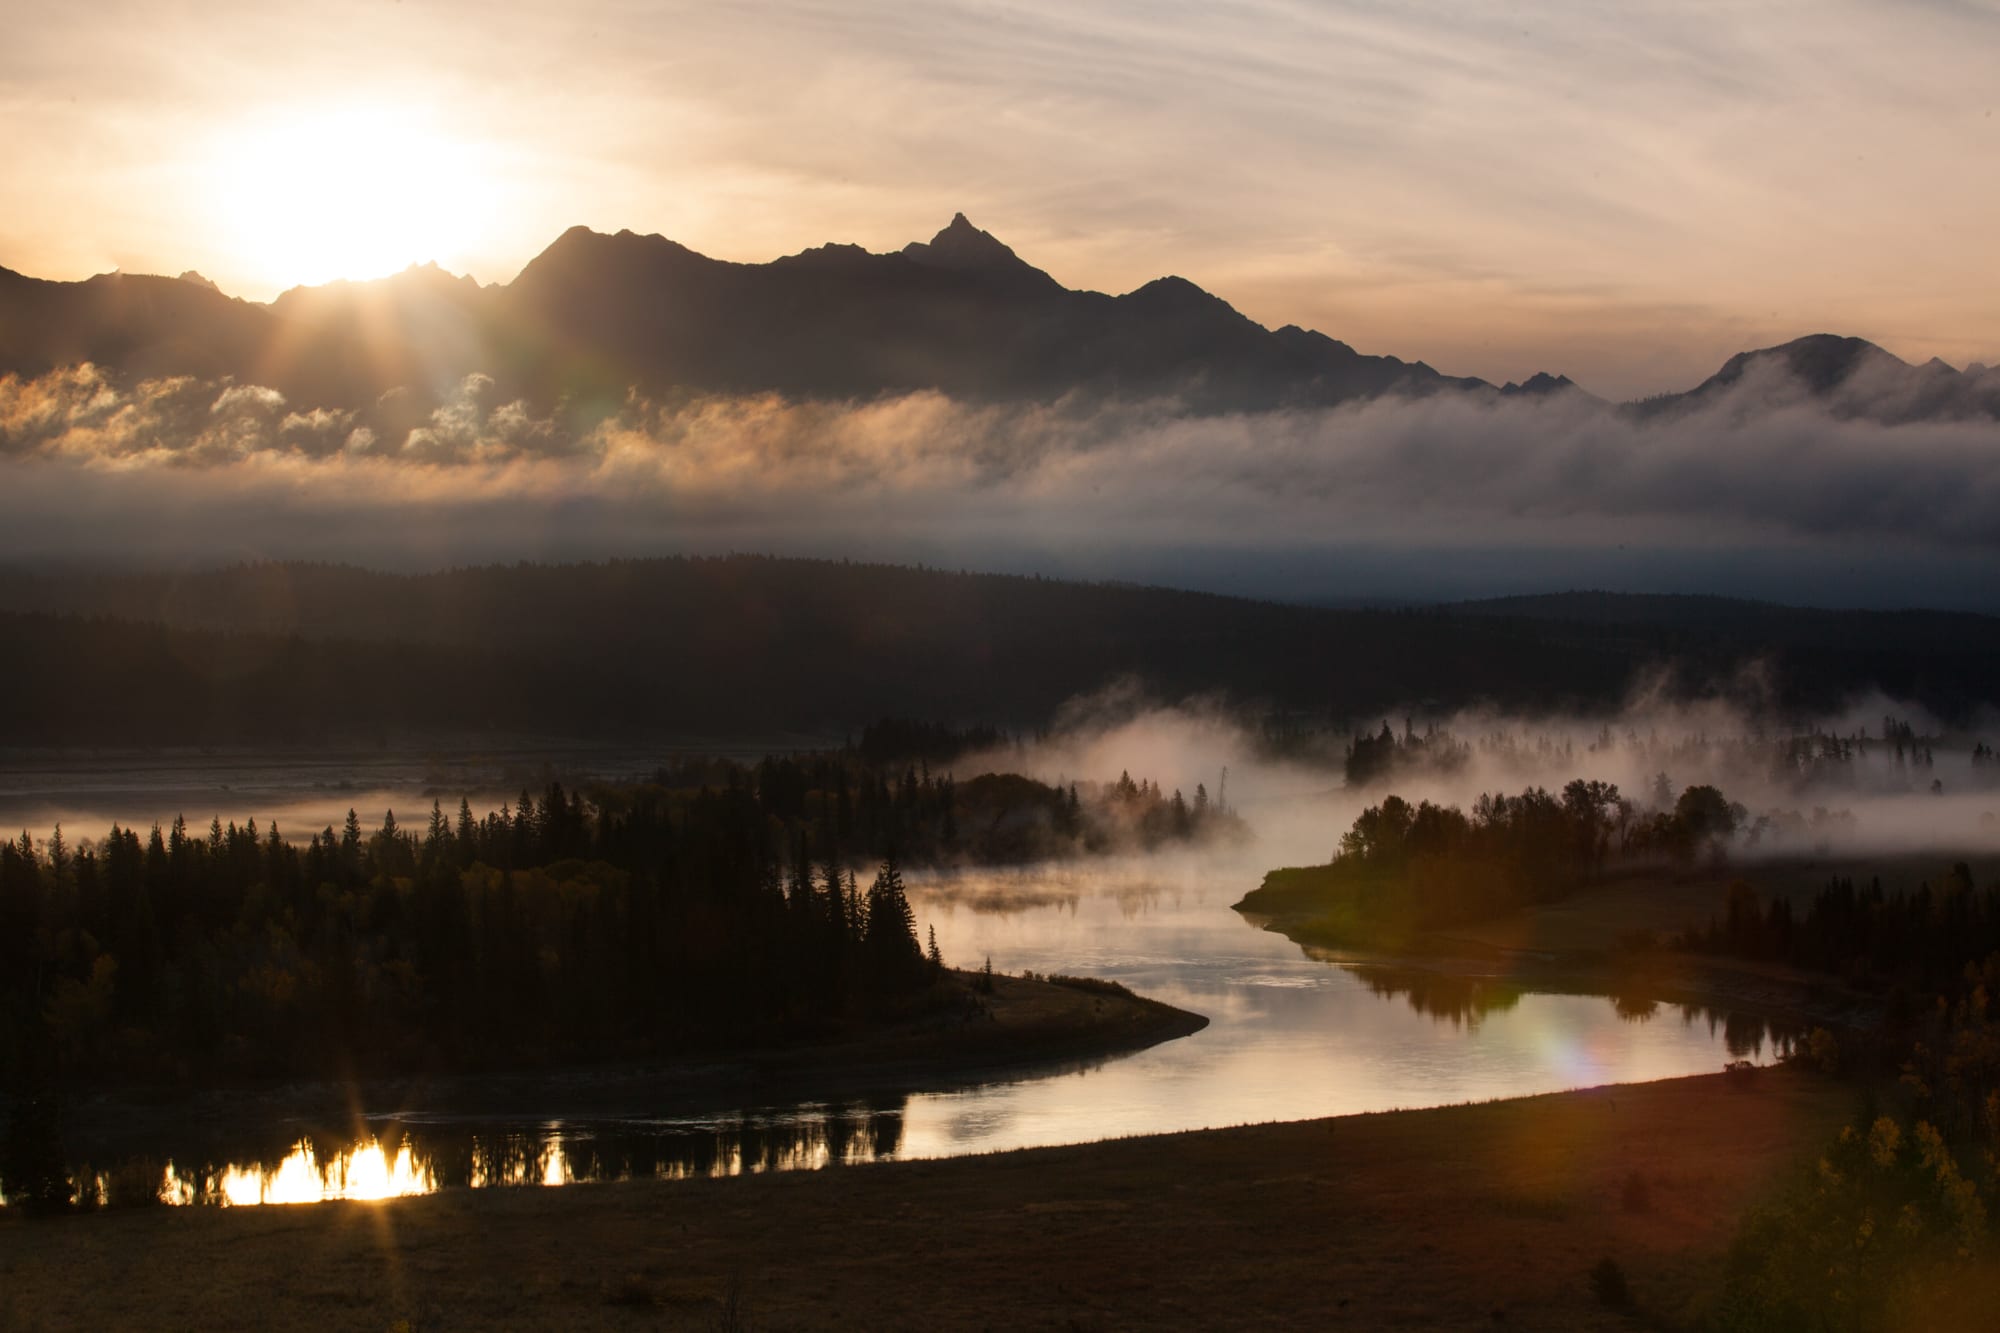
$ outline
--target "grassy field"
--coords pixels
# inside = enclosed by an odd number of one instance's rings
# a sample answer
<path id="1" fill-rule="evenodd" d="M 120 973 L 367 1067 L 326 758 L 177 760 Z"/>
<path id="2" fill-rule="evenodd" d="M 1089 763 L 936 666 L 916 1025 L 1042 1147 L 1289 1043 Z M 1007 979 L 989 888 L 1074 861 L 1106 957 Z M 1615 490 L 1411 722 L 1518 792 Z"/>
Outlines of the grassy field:
<path id="1" fill-rule="evenodd" d="M 1848 1087 L 1791 1070 L 1764 1070 L 1742 1083 L 1718 1075 L 1469 1106 L 1232 1129 L 934 1162 L 894 1163 L 731 1179 L 462 1192 L 394 1202 L 232 1210 L 147 1210 L 46 1220 L 0 1219 L 0 1319 L 7 1327 L 326 1328 L 763 1328 L 1500 1327 L 1554 1329 L 1632 1327 L 1596 1299 L 1587 1274 L 1605 1257 L 1621 1265 L 1643 1318 L 1680 1325 L 1700 1310 L 1741 1210 L 1780 1172 L 1824 1142 L 1853 1109 Z"/>

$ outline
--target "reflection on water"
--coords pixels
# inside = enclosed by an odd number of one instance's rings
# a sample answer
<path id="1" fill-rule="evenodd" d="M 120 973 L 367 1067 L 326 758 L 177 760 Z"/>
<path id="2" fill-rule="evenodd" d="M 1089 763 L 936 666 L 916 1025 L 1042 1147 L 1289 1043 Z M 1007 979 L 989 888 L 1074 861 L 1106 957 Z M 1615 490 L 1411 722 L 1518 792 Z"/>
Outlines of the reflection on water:
<path id="1" fill-rule="evenodd" d="M 183 1203 L 212 1198 L 231 1205 L 310 1202 L 325 1199 L 379 1199 L 425 1193 L 437 1188 L 433 1171 L 415 1165 L 409 1143 L 398 1145 L 394 1157 L 377 1139 L 332 1155 L 322 1163 L 311 1140 L 302 1140 L 273 1168 L 233 1166 L 200 1182 L 180 1181 L 173 1165 L 167 1166 L 163 1196 Z"/>
<path id="2" fill-rule="evenodd" d="M 1515 1009 L 1529 992 L 1504 978 L 1468 976 L 1414 968 L 1402 968 L 1342 962 L 1338 964 L 1358 977 L 1373 994 L 1400 998 L 1419 1013 L 1472 1028 L 1490 1015 Z M 1753 1059 L 1766 1055 L 1783 1056 L 1802 1034 L 1793 1026 L 1743 1012 L 1690 1003 L 1669 1004 L 1641 995 L 1613 995 L 1606 998 L 1614 1013 L 1626 1023 L 1647 1023 L 1664 1013 L 1677 1014 L 1684 1025 L 1701 1025 L 1710 1038 L 1719 1034 L 1724 1048 L 1733 1059 Z"/>
<path id="3" fill-rule="evenodd" d="M 1467 977 L 1311 957 L 1281 936 L 1252 928 L 1228 908 L 1246 882 L 1242 865 L 1165 859 L 912 879 L 911 896 L 921 930 L 934 925 L 944 955 L 960 965 L 1099 975 L 1212 1019 L 1204 1032 L 1127 1056 L 1030 1076 L 1018 1072 L 960 1088 L 875 1095 L 858 1102 L 799 1101 L 704 1116 L 588 1116 L 554 1103 L 533 1123 L 471 1117 L 398 1117 L 378 1107 L 351 1130 L 270 1126 L 260 1140 L 159 1151 L 138 1186 L 172 1202 L 229 1204 L 383 1198 L 447 1188 L 724 1175 L 830 1167 L 885 1158 L 940 1157 L 1141 1134 L 1460 1102 L 1715 1071 L 1732 1058 L 1771 1059 L 1794 1035 L 1751 1016 L 1629 997 L 1538 993 L 1505 976 Z M 113 1172 L 80 1171 L 103 1199 L 132 1174 L 129 1162 Z"/>
<path id="4" fill-rule="evenodd" d="M 634 1179 L 678 1179 L 810 1169 L 896 1157 L 901 1146 L 905 1098 L 881 1097 L 846 1105 L 798 1105 L 759 1115 L 725 1118 L 468 1127 L 464 1122 L 384 1120 L 350 1137 L 323 1130 L 304 1133 L 283 1152 L 219 1162 L 182 1152 L 158 1168 L 130 1163 L 109 1172 L 86 1166 L 78 1170 L 99 1205 L 134 1202 L 135 1192 L 165 1203 L 233 1206 L 395 1198 L 450 1188 L 547 1186 Z"/>

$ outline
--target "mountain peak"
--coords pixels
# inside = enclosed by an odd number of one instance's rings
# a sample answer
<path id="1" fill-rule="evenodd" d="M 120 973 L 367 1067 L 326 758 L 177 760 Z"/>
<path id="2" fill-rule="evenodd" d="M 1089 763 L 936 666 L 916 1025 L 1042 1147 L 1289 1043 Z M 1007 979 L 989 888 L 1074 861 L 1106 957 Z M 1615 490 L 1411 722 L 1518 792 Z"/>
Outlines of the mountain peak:
<path id="1" fill-rule="evenodd" d="M 577 224 L 569 227 L 543 250 L 531 264 L 552 255 L 633 253 L 641 251 L 669 251 L 694 254 L 686 247 L 657 233 L 639 233 L 629 229 L 621 229 L 615 233 L 597 231 L 585 224 Z"/>
<path id="2" fill-rule="evenodd" d="M 216 283 L 195 270 L 191 269 L 179 274 L 179 280 L 216 291 L 220 290 Z"/>
<path id="3" fill-rule="evenodd" d="M 956 212 L 949 223 L 928 242 L 910 242 L 901 253 L 908 258 L 927 267 L 1019 277 L 1030 276 L 1053 285 L 1053 279 L 1024 261 L 1008 246 L 972 223 L 963 212 Z"/>
<path id="4" fill-rule="evenodd" d="M 1502 386 L 1500 392 L 1507 395 L 1548 395 L 1576 387 L 1573 381 L 1563 374 L 1551 375 L 1546 372 L 1536 372 L 1523 382 L 1517 383 L 1510 381 Z"/>
<path id="5" fill-rule="evenodd" d="M 1118 299 L 1136 306 L 1163 312 L 1217 314 L 1226 314 L 1241 319 L 1245 318 L 1224 300 L 1187 279 L 1176 275 L 1167 275 L 1152 280 Z"/>
<path id="6" fill-rule="evenodd" d="M 1779 364 L 1815 394 L 1828 394 L 1864 364 L 1872 362 L 1907 370 L 1907 364 L 1872 342 L 1856 337 L 1819 333 L 1800 337 L 1786 343 L 1738 354 L 1730 358 L 1710 381 L 1696 389 L 1696 393 L 1712 385 L 1730 386 L 1740 381 L 1753 364 Z"/>

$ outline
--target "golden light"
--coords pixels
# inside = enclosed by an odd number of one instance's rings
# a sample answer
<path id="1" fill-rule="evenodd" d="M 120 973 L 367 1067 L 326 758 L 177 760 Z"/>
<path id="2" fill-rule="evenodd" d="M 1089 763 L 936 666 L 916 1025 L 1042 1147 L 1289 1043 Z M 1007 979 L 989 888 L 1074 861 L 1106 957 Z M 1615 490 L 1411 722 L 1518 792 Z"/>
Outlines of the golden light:
<path id="1" fill-rule="evenodd" d="M 376 1139 L 322 1163 L 311 1144 L 301 1139 L 275 1169 L 231 1166 L 224 1171 L 216 1188 L 221 1202 L 230 1206 L 319 1202 L 332 1199 L 379 1200 L 434 1192 L 437 1186 L 432 1171 L 416 1162 L 408 1142 L 401 1144 L 393 1159 Z M 170 1168 L 168 1188 L 175 1185 Z"/>
<path id="2" fill-rule="evenodd" d="M 369 279 L 434 259 L 448 268 L 475 249 L 499 198 L 491 154 L 478 143 L 453 136 L 424 108 L 387 103 L 285 108 L 247 115 L 214 142 L 202 188 L 215 211 L 220 233 L 231 238 L 240 273 L 278 288 L 343 279 Z"/>
<path id="3" fill-rule="evenodd" d="M 545 1186 L 560 1186 L 573 1182 L 573 1177 L 559 1138 L 552 1138 L 549 1143 L 546 1156 L 544 1160 L 541 1183 Z"/>

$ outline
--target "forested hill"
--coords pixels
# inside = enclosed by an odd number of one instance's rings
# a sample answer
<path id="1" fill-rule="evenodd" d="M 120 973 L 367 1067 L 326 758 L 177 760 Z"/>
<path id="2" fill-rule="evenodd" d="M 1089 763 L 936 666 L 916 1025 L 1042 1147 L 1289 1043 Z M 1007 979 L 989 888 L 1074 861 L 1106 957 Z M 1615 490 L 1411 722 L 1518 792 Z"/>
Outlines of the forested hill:
<path id="1" fill-rule="evenodd" d="M 654 738 L 849 729 L 880 715 L 1035 726 L 1070 698 L 1131 677 L 1165 700 L 1212 693 L 1245 705 L 1351 720 L 1485 703 L 1525 710 L 1615 706 L 1639 675 L 1667 668 L 1691 695 L 1739 687 L 1750 665 L 1768 702 L 1797 711 L 1828 709 L 1871 687 L 1956 718 L 2000 694 L 2000 620 L 1955 614 L 1845 612 L 1738 614 L 1730 605 L 1660 621 L 1569 619 L 1453 608 L 1405 611 L 1325 610 L 1161 589 L 834 562 L 738 556 L 562 565 L 512 565 L 403 576 L 321 564 L 257 564 L 192 576 L 0 573 L 0 684 L 13 704 L 0 724 L 0 744 L 122 744 L 392 742 L 444 736 Z"/>
<path id="2" fill-rule="evenodd" d="M 1765 634 L 1785 643 L 1817 642 L 1837 645 L 1853 633 L 1857 620 L 1854 611 L 1799 607 L 1714 595 L 1567 591 L 1558 593 L 1513 596 L 1452 603 L 1445 608 L 1452 613 L 1610 626 L 1677 627 L 1702 631 L 1758 625 Z M 1956 628 L 1976 637 L 1993 619 L 1979 614 L 1920 610 L 1870 612 L 1867 621 L 1878 632 L 1891 632 L 1901 625 L 1918 634 L 1939 635 Z"/>

